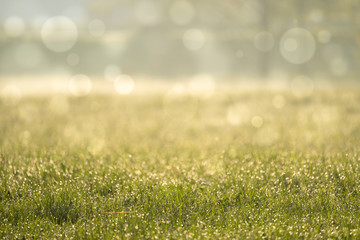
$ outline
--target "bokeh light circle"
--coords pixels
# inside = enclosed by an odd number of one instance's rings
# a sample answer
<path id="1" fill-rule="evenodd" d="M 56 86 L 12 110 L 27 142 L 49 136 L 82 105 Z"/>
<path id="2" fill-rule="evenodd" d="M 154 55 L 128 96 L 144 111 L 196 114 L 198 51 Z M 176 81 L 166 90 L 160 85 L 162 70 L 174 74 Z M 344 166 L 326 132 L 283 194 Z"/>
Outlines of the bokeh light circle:
<path id="1" fill-rule="evenodd" d="M 58 17 L 49 18 L 43 25 L 41 31 L 41 37 L 44 44 L 49 50 L 56 52 L 65 52 L 71 49 L 75 44 L 77 40 L 78 36 L 78 31 L 76 26 L 74 22 L 70 18 L 63 16 L 56 16 Z"/>
<path id="2" fill-rule="evenodd" d="M 130 76 L 123 74 L 117 77 L 114 82 L 114 87 L 117 93 L 122 94 L 120 95 L 125 95 L 129 94 L 133 91 L 135 87 L 135 83 L 133 79 Z"/>
<path id="3" fill-rule="evenodd" d="M 95 37 L 100 37 L 104 34 L 106 30 L 106 26 L 104 22 L 98 19 L 95 19 L 88 23 L 88 29 L 91 35 Z"/>
<path id="4" fill-rule="evenodd" d="M 248 123 L 250 119 L 251 114 L 250 110 L 248 106 L 242 103 L 235 103 L 228 107 L 227 112 L 226 118 L 228 122 L 232 125 L 239 125 Z"/>
<path id="5" fill-rule="evenodd" d="M 315 52 L 316 48 L 316 43 L 312 34 L 308 30 L 301 28 L 293 28 L 284 33 L 280 41 L 280 51 L 285 60 L 291 63 L 296 64 L 302 64 L 308 62 L 313 56 Z"/>
<path id="6" fill-rule="evenodd" d="M 72 95 L 77 96 L 79 97 L 88 95 L 91 91 L 92 87 L 92 83 L 91 79 L 87 76 L 82 74 L 78 74 L 70 78 L 68 86 L 69 90 Z"/>
<path id="7" fill-rule="evenodd" d="M 191 79 L 191 80 L 188 85 L 188 89 L 189 93 L 195 97 L 199 97 L 206 98 L 210 97 L 214 92 L 216 87 L 215 81 L 212 75 L 208 74 L 200 74 L 195 76 Z"/>
<path id="8" fill-rule="evenodd" d="M 185 47 L 189 50 L 195 51 L 200 49 L 204 46 L 206 39 L 206 37 L 203 31 L 198 29 L 190 29 L 186 31 L 183 36 L 183 42 Z"/>

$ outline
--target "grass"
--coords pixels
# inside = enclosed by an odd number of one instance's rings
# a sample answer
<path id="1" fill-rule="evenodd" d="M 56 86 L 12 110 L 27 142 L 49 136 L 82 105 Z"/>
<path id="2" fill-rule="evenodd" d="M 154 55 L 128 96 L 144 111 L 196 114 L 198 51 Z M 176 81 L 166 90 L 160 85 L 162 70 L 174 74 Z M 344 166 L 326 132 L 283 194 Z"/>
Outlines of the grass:
<path id="1" fill-rule="evenodd" d="M 155 94 L 122 96 L 100 95 L 78 98 L 60 95 L 49 97 L 25 97 L 17 101 L 3 98 L 0 103 L 0 239 L 22 238 L 27 239 L 239 239 L 360 239 L 360 173 L 359 164 L 360 128 L 360 93 L 355 90 L 331 92 L 314 92 L 312 96 L 298 98 L 287 92 L 260 92 L 218 93 L 209 98 Z"/>

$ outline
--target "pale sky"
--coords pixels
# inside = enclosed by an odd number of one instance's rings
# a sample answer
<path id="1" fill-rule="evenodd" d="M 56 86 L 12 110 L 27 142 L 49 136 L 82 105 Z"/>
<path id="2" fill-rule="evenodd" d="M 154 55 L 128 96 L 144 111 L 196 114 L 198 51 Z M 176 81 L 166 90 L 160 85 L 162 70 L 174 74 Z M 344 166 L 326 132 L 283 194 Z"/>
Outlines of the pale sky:
<path id="1" fill-rule="evenodd" d="M 14 16 L 21 17 L 26 21 L 30 21 L 35 20 L 40 17 L 47 17 L 57 15 L 68 15 L 76 20 L 78 18 L 86 17 L 87 12 L 86 7 L 86 3 L 92 2 L 89 0 L 75 0 L 77 1 L 69 0 L 60 0 L 62 1 L 52 0 L 0 0 L 0 19 L 3 20 L 9 17 Z"/>

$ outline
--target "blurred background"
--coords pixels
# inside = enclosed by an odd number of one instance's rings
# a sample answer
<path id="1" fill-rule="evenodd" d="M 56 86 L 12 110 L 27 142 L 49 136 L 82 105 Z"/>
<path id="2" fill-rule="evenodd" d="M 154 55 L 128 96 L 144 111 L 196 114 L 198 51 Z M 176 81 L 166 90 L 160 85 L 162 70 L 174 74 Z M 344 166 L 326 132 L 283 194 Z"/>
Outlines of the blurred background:
<path id="1" fill-rule="evenodd" d="M 315 0 L 310 1 L 296 0 L 287 1 L 259 0 L 101 0 L 56 1 L 52 0 L 0 0 L 0 93 L 5 94 L 20 94 L 24 92 L 54 91 L 67 92 L 80 96 L 96 91 L 114 91 L 120 94 L 127 94 L 140 89 L 160 89 L 163 83 L 175 84 L 175 91 L 181 91 L 185 82 L 193 91 L 211 89 L 221 85 L 251 87 L 263 87 L 276 89 L 299 88 L 310 91 L 316 88 L 358 84 L 360 72 L 359 64 L 360 56 L 360 2 L 353 0 Z"/>

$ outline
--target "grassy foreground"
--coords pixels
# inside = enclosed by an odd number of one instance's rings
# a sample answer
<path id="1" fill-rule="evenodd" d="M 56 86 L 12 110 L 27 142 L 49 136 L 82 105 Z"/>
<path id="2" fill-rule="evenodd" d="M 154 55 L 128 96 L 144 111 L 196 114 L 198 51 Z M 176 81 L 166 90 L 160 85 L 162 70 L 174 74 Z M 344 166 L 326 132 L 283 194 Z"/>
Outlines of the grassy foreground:
<path id="1" fill-rule="evenodd" d="M 312 96 L 298 98 L 286 92 L 217 93 L 209 98 L 171 95 L 93 96 L 78 98 L 66 96 L 40 97 L 27 97 L 19 100 L 0 99 L 0 239 L 24 238 L 29 239 L 201 239 L 319 239 L 360 238 L 360 93 L 353 91 L 333 92 L 314 92 Z"/>

